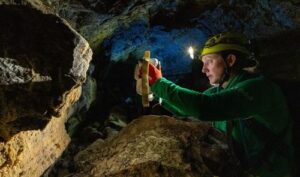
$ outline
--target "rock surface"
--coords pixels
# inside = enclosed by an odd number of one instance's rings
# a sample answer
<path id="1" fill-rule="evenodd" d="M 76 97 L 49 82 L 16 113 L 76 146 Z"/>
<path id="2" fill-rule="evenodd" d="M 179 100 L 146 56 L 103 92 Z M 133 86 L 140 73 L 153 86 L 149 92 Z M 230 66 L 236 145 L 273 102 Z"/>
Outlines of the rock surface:
<path id="1" fill-rule="evenodd" d="M 215 175 L 224 176 L 231 176 L 229 169 L 235 167 L 233 159 L 228 158 L 227 146 L 224 137 L 219 134 L 207 124 L 192 122 L 186 122 L 165 116 L 144 116 L 132 122 L 117 135 L 104 141 L 100 140 L 95 142 L 83 151 L 79 152 L 75 157 L 75 162 L 78 167 L 78 173 L 69 175 L 76 177 L 92 176 L 123 177 L 127 176 L 146 177 L 153 177 L 157 176 L 166 177 L 200 176 L 207 177 Z"/>
<path id="2" fill-rule="evenodd" d="M 65 130 L 65 123 L 69 115 L 69 109 L 79 98 L 81 94 L 81 86 L 86 79 L 86 75 L 92 55 L 92 51 L 85 39 L 76 32 L 62 19 L 56 15 L 51 13 L 40 3 L 32 1 L 20 1 L 16 2 L 4 1 L 0 1 L 0 98 L 0 176 L 11 177 L 25 176 L 30 177 L 41 176 L 46 169 L 55 162 L 65 149 L 70 141 L 70 138 Z"/>
<path id="3" fill-rule="evenodd" d="M 0 81 L 1 85 L 0 89 L 1 99 L 0 105 L 1 111 L 0 117 L 1 127 L 0 137 L 6 141 L 20 129 L 28 127 L 30 130 L 31 124 L 23 125 L 27 120 L 31 120 L 33 125 L 43 127 L 48 120 L 49 116 L 56 114 L 65 101 L 65 96 L 66 92 L 82 84 L 86 77 L 86 72 L 88 68 L 92 53 L 87 42 L 66 24 L 66 22 L 57 16 L 52 14 L 44 14 L 40 11 L 25 6 L 11 5 L 0 5 L 0 21 L 1 25 L 0 34 L 0 69 L 1 73 Z"/>
<path id="4" fill-rule="evenodd" d="M 38 177 L 42 175 L 46 169 L 50 166 L 60 157 L 62 153 L 70 142 L 70 138 L 65 129 L 65 122 L 68 117 L 67 113 L 70 106 L 76 101 L 77 101 L 81 93 L 81 88 L 77 87 L 69 92 L 66 96 L 66 100 L 63 106 L 59 111 L 60 115 L 59 117 L 50 117 L 44 128 L 38 127 L 32 130 L 21 131 L 12 137 L 6 142 L 0 142 L 0 176 L 7 177 Z M 35 123 L 31 120 L 27 120 L 33 123 Z"/>

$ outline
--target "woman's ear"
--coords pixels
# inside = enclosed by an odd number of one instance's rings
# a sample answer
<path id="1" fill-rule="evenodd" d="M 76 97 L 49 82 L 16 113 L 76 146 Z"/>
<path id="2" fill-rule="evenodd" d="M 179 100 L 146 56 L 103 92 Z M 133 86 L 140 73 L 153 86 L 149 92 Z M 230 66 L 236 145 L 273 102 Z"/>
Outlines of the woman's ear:
<path id="1" fill-rule="evenodd" d="M 237 56 L 233 54 L 229 54 L 226 59 L 228 66 L 231 67 L 235 64 L 237 59 L 236 57 Z"/>

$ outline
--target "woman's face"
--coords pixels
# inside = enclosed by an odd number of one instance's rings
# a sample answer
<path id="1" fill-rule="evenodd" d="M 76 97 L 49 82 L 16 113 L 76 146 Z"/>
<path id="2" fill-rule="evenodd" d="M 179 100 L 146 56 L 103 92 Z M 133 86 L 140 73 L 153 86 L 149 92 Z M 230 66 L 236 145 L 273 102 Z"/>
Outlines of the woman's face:
<path id="1" fill-rule="evenodd" d="M 202 68 L 202 72 L 205 73 L 209 80 L 210 84 L 214 85 L 215 84 L 219 84 L 223 75 L 225 71 L 225 65 L 224 60 L 220 54 L 212 53 L 214 54 L 209 54 L 202 56 L 203 67 Z"/>

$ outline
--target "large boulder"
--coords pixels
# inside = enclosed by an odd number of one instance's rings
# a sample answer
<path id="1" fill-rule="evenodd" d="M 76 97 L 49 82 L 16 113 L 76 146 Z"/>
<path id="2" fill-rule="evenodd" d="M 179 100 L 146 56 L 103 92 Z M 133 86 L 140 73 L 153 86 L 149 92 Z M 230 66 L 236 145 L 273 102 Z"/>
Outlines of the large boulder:
<path id="1" fill-rule="evenodd" d="M 47 9 L 40 6 L 42 10 L 38 10 L 39 5 L 25 1 L 16 2 L 0 1 L 0 99 L 0 176 L 31 176 L 39 176 L 59 157 L 70 141 L 68 134 L 66 133 L 64 124 L 69 116 L 68 113 L 70 107 L 78 100 L 81 93 L 81 86 L 86 78 L 86 73 L 92 56 L 92 52 L 87 41 L 76 32 L 62 19 L 56 15 L 50 13 Z"/>
<path id="2" fill-rule="evenodd" d="M 234 168 L 236 164 L 233 158 L 230 158 L 225 137 L 214 129 L 208 124 L 196 122 L 185 122 L 171 117 L 163 116 L 144 116 L 132 122 L 117 135 L 104 141 L 100 139 L 96 141 L 86 149 L 78 153 L 75 157 L 75 161 L 78 173 L 69 175 L 78 177 L 93 176 L 122 177 L 128 176 L 145 177 L 154 177 L 158 176 L 165 177 L 201 176 L 206 177 L 211 177 L 215 175 L 220 176 L 233 176 L 229 169 Z"/>

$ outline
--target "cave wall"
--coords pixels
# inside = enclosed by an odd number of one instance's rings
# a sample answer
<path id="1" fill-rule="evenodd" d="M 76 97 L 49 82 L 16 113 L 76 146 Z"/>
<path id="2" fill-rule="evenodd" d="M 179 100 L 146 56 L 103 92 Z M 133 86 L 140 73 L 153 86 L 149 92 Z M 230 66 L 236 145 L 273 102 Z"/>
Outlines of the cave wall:
<path id="1" fill-rule="evenodd" d="M 0 142 L 0 176 L 11 177 L 16 177 L 20 176 L 29 177 L 38 177 L 42 175 L 47 168 L 54 164 L 64 151 L 70 142 L 71 141 L 70 137 L 66 131 L 65 127 L 65 123 L 68 117 L 68 109 L 79 99 L 81 92 L 81 87 L 76 88 L 71 90 L 66 96 L 66 100 L 64 102 L 64 106 L 59 110 L 60 116 L 52 116 L 48 118 L 50 119 L 44 127 L 37 127 L 31 130 L 24 130 L 19 132 L 15 135 L 11 137 L 8 141 L 4 142 Z M 33 124 L 35 122 L 30 122 Z"/>
<path id="2" fill-rule="evenodd" d="M 83 94 L 87 97 L 81 97 L 82 102 L 75 108 L 73 107 L 71 112 L 79 112 L 83 107 L 87 111 L 89 107 L 84 104 L 95 98 L 95 82 L 97 82 L 97 103 L 91 108 L 97 110 L 91 112 L 86 119 L 103 120 L 107 114 L 102 114 L 102 111 L 108 112 L 114 105 L 127 104 L 126 101 L 135 99 L 134 81 L 132 77 L 134 66 L 145 50 L 151 49 L 153 57 L 156 57 L 162 61 L 163 71 L 166 77 L 177 81 L 186 74 L 193 72 L 193 76 L 199 74 L 199 70 L 194 71 L 193 68 L 200 63 L 190 60 L 185 47 L 191 45 L 199 49 L 208 36 L 225 30 L 234 29 L 244 33 L 253 40 L 263 73 L 278 82 L 283 88 L 288 97 L 295 121 L 299 115 L 296 111 L 299 107 L 299 95 L 297 91 L 299 87 L 299 52 L 298 48 L 300 19 L 300 0 L 281 1 L 275 0 L 248 1 L 242 0 L 215 1 L 192 0 L 185 1 L 181 0 L 154 1 L 136 0 L 123 1 L 115 0 L 111 1 L 95 0 L 86 1 L 82 0 L 61 1 L 47 0 L 29 0 L 12 3 L 28 7 L 33 7 L 47 14 L 57 14 L 62 17 L 88 41 L 95 54 L 93 61 L 96 70 L 90 69 L 90 81 Z M 12 59 L 22 66 L 19 70 L 25 71 L 34 64 L 32 69 L 38 73 L 23 78 L 23 83 L 34 75 L 41 79 L 48 79 L 41 76 L 50 76 L 59 79 L 56 83 L 33 84 L 35 90 L 43 95 L 32 95 L 25 97 L 17 105 L 17 115 L 12 115 L 7 107 L 2 104 L 8 121 L 1 127 L 13 127 L 19 124 L 25 125 L 23 121 L 16 121 L 16 117 L 40 117 L 37 124 L 42 124 L 37 129 L 48 127 L 49 120 L 43 117 L 45 111 L 58 116 L 56 109 L 62 107 L 60 95 L 73 87 L 73 79 L 63 78 L 63 82 L 68 84 L 61 86 L 61 76 L 59 66 L 66 64 L 66 68 L 62 68 L 63 73 L 70 72 L 72 53 L 62 51 L 68 51 L 77 45 L 67 40 L 62 42 L 59 38 L 63 39 L 68 36 L 78 36 L 76 32 L 67 33 L 68 28 L 53 34 L 56 25 L 40 30 L 32 18 L 30 30 L 20 33 L 16 28 L 17 37 L 1 37 L 3 41 L 17 40 L 22 45 L 18 46 L 10 45 L 11 49 L 2 50 L 1 61 L 13 63 Z M 9 99 L 9 95 L 13 95 L 16 90 L 31 90 L 31 84 L 26 83 L 21 87 L 17 87 L 9 91 L 3 88 L 2 96 L 6 102 L 18 102 Z M 15 51 L 27 51 L 27 47 L 35 49 L 39 54 L 31 53 L 29 62 L 23 62 L 22 53 Z M 33 43 L 21 34 L 27 34 L 44 38 L 44 42 Z M 1 128 L 3 139 L 8 139 L 14 135 L 16 131 L 11 131 Z M 36 97 L 32 102 L 38 105 L 34 109 L 27 105 L 26 99 Z M 14 21 L 30 19 L 30 12 L 22 17 L 15 17 Z M 41 22 L 38 26 L 48 25 L 44 19 L 38 17 L 37 21 Z M 53 65 L 45 68 L 43 62 L 46 63 L 54 58 Z M 53 93 L 53 98 L 42 92 L 44 89 Z M 12 18 L 19 13 L 17 9 L 7 18 Z M 76 81 L 80 82 L 86 75 L 78 75 Z M 1 0 L 0 4 L 12 4 L 10 1 Z M 48 100 L 39 105 L 39 98 Z M 59 36 L 56 41 L 47 39 Z M 200 84 L 192 86 L 189 82 L 190 87 L 197 88 Z M 6 25 L 11 25 L 6 21 L 0 21 Z M 0 30 L 10 32 L 9 28 Z M 55 24 L 54 20 L 48 24 Z M 51 91 L 51 87 L 57 89 Z"/>
<path id="3" fill-rule="evenodd" d="M 34 1 L 20 1 L 16 2 L 4 1 L 0 1 L 0 111 L 0 176 L 12 177 L 21 176 L 41 176 L 45 170 L 57 160 L 70 142 L 70 138 L 65 129 L 65 123 L 70 115 L 70 108 L 80 97 L 82 88 L 81 86 L 86 79 L 86 75 L 92 55 L 92 52 L 87 41 L 74 30 L 70 26 L 67 22 L 52 12 L 42 4 Z"/>

